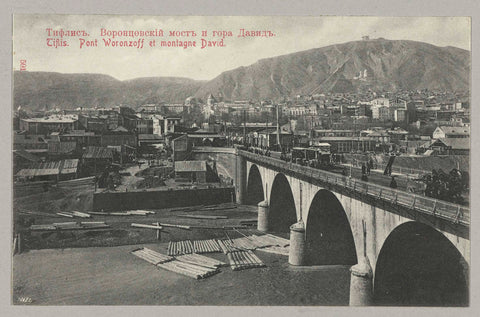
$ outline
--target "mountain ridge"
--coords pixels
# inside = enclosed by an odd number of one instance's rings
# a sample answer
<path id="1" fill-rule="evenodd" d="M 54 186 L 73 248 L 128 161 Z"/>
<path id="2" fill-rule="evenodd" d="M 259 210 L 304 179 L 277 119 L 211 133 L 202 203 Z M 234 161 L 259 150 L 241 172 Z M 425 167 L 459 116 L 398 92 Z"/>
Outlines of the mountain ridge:
<path id="1" fill-rule="evenodd" d="M 440 47 L 428 43 L 406 40 L 389 40 L 379 39 L 347 42 L 261 59 L 252 64 L 225 71 L 210 80 L 195 80 L 184 77 L 141 77 L 122 81 L 106 74 L 70 74 L 51 72 L 14 72 L 14 107 L 21 105 L 31 109 L 49 109 L 55 106 L 70 108 L 81 106 L 110 106 L 118 104 L 124 104 L 135 107 L 153 101 L 182 102 L 189 96 L 205 99 L 211 93 L 216 96 L 220 94 L 227 100 L 250 99 L 254 100 L 273 99 L 303 94 L 310 94 L 322 92 L 354 92 L 369 89 L 376 91 L 405 89 L 410 90 L 423 89 L 468 90 L 470 79 L 470 51 L 450 46 Z M 367 76 L 358 78 L 360 73 Z"/>

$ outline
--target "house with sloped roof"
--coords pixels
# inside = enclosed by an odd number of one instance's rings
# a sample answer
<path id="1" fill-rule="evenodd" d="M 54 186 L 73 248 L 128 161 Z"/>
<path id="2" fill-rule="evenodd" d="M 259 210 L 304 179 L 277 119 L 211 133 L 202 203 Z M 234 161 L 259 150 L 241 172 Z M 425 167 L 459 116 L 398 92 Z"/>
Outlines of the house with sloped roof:
<path id="1" fill-rule="evenodd" d="M 432 137 L 433 139 L 454 138 L 469 138 L 470 136 L 470 127 L 468 126 L 463 126 L 459 127 L 453 126 L 438 126 L 434 131 Z"/>
<path id="2" fill-rule="evenodd" d="M 57 161 L 37 162 L 33 163 L 26 167 L 18 171 L 14 176 L 18 179 L 24 179 L 36 181 L 55 180 L 53 181 L 73 179 L 78 176 L 79 160 L 77 159 L 66 159 L 64 160 Z"/>
<path id="3" fill-rule="evenodd" d="M 442 155 L 469 155 L 470 151 L 470 138 L 442 138 L 438 139 L 433 139 L 428 147 L 428 149 L 433 151 L 433 154 Z"/>
<path id="4" fill-rule="evenodd" d="M 113 159 L 114 153 L 113 149 L 105 147 L 89 146 L 83 151 L 82 161 L 86 171 L 91 175 L 96 175 L 103 171 L 113 163 Z"/>
<path id="5" fill-rule="evenodd" d="M 207 179 L 207 165 L 206 161 L 175 161 L 175 182 L 187 182 L 206 183 Z"/>
<path id="6" fill-rule="evenodd" d="M 77 143 L 78 142 L 72 141 L 74 142 L 48 142 L 48 154 L 49 158 L 57 159 L 64 158 L 79 158 L 81 154 L 81 150 Z"/>

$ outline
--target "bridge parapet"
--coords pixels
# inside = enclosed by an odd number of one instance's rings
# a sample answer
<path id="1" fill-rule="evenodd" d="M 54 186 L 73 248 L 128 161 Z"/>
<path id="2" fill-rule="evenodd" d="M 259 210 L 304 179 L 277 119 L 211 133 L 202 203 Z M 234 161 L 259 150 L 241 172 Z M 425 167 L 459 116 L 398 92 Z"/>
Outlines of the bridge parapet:
<path id="1" fill-rule="evenodd" d="M 250 161 L 279 171 L 289 175 L 295 175 L 301 178 L 307 178 L 314 182 L 319 182 L 323 185 L 333 186 L 342 189 L 346 189 L 355 193 L 367 196 L 404 207 L 409 209 L 436 217 L 441 218 L 454 223 L 463 225 L 468 227 L 470 224 L 470 208 L 468 207 L 407 192 L 355 179 L 330 172 L 296 164 L 289 162 L 285 162 L 281 160 L 256 154 L 242 150 L 238 150 L 238 154 Z"/>

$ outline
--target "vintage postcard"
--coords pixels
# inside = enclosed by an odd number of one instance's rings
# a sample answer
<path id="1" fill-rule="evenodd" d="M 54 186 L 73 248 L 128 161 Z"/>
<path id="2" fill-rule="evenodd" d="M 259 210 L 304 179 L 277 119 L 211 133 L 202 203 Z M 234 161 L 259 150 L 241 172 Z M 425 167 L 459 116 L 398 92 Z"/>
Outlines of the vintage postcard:
<path id="1" fill-rule="evenodd" d="M 18 305 L 359 306 L 470 306 L 470 279 L 471 19 L 466 17 L 274 16 L 181 16 L 18 14 L 13 16 L 13 152 L 12 269 L 11 304 Z"/>

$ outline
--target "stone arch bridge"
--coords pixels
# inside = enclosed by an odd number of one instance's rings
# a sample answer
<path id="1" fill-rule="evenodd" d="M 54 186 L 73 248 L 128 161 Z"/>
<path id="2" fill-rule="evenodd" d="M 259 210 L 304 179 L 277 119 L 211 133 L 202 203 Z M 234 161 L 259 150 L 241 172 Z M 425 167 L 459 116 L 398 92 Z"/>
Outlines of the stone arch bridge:
<path id="1" fill-rule="evenodd" d="M 273 232 L 289 232 L 291 241 L 289 262 L 294 265 L 334 265 L 338 264 L 353 265 L 352 270 L 350 301 L 351 305 L 415 305 L 460 306 L 468 305 L 468 287 L 470 256 L 470 239 L 469 234 L 470 208 L 352 179 L 348 177 L 255 154 L 237 149 L 235 157 L 235 181 L 237 203 L 259 205 L 259 230 Z"/>

